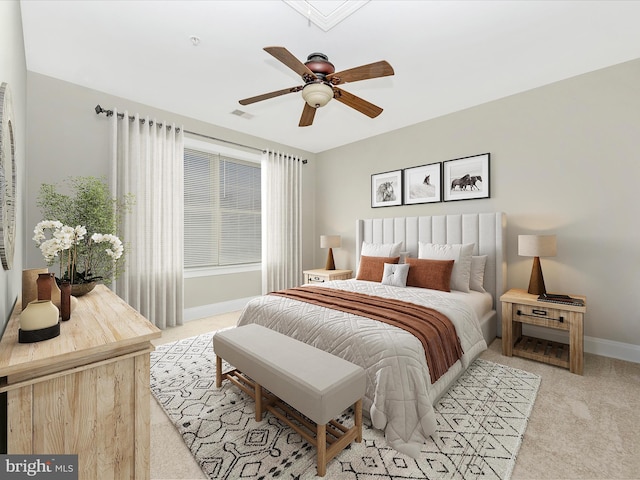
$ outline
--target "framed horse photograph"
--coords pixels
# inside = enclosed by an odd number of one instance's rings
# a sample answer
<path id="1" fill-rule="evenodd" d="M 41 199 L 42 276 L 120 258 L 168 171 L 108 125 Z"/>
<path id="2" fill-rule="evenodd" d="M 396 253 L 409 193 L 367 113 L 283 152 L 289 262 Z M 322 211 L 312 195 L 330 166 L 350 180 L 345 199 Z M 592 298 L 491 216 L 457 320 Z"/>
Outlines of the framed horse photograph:
<path id="1" fill-rule="evenodd" d="M 403 170 L 403 181 L 404 205 L 416 204 L 442 202 L 442 162 L 408 168 Z"/>
<path id="2" fill-rule="evenodd" d="M 490 153 L 483 154 L 450 160 L 443 162 L 443 185 L 444 201 L 452 201 L 485 198 L 490 198 Z"/>
<path id="3" fill-rule="evenodd" d="M 402 205 L 402 170 L 395 170 L 371 175 L 371 204 L 372 208 Z"/>

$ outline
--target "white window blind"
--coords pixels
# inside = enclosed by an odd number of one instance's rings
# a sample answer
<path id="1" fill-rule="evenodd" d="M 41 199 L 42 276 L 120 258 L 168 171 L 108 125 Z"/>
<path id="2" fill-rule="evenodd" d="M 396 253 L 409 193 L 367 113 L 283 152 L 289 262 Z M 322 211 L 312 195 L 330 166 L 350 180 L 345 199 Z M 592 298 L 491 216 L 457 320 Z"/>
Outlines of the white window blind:
<path id="1" fill-rule="evenodd" d="M 257 263 L 261 262 L 261 173 L 259 164 L 232 158 L 227 156 L 189 148 L 185 148 L 184 158 L 185 166 L 185 211 L 184 220 L 185 250 L 184 254 L 185 268 L 227 266 Z"/>

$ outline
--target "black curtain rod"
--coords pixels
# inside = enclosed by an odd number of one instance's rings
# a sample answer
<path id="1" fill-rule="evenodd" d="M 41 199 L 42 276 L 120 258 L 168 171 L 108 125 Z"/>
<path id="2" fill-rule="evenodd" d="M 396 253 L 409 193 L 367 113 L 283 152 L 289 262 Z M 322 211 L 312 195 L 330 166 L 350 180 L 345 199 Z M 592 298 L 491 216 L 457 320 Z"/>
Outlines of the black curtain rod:
<path id="1" fill-rule="evenodd" d="M 265 150 L 227 140 L 221 139 L 207 135 L 202 134 L 195 132 L 184 130 L 184 134 L 189 134 L 201 137 L 220 142 L 226 143 L 260 152 L 265 154 Z M 96 114 L 105 114 L 108 118 L 114 114 L 113 110 L 104 109 L 98 104 L 95 108 Z M 120 119 L 124 118 L 124 113 L 118 113 L 117 115 Z M 134 121 L 136 116 L 129 116 L 129 120 Z M 302 162 L 303 164 L 307 164 L 307 159 L 303 159 Z M 141 117 L 140 122 L 144 124 L 145 119 Z M 161 128 L 163 125 L 161 122 L 156 125 Z M 150 120 L 150 126 L 153 126 L 153 121 Z M 171 129 L 171 125 L 167 125 L 167 129 Z M 180 132 L 179 126 L 175 131 Z"/>

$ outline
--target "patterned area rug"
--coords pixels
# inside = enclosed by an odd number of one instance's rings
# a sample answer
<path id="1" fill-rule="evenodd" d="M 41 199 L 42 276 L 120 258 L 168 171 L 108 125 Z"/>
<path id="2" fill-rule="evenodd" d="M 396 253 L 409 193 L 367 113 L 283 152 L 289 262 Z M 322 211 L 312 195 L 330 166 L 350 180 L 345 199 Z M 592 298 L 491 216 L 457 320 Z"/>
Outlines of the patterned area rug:
<path id="1" fill-rule="evenodd" d="M 432 479 L 509 479 L 534 402 L 541 379 L 536 375 L 478 358 L 436 405 L 438 428 L 433 440 L 425 444 L 418 459 L 413 459 L 388 447 L 381 431 L 372 428 L 365 418 L 362 444 L 354 443 L 328 464 L 326 479 L 381 480 Z M 261 423 L 255 422 L 254 401 L 226 380 L 220 389 L 215 388 L 215 355 L 212 349 L 213 332 L 157 347 L 151 355 L 151 390 L 177 428 L 204 472 L 212 479 L 261 479 L 274 478 L 290 480 L 316 478 L 315 450 L 295 432 L 268 412 Z M 338 420 L 348 423 L 349 414 Z M 230 367 L 223 363 L 224 371 Z"/>

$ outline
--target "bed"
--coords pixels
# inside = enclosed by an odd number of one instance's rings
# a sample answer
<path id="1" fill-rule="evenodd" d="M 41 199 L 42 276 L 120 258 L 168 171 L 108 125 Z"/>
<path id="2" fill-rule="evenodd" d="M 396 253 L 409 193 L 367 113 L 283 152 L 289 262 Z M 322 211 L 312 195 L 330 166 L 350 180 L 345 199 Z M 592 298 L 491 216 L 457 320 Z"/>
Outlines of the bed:
<path id="1" fill-rule="evenodd" d="M 257 323 L 327 351 L 365 368 L 367 380 L 363 409 L 374 427 L 384 430 L 387 441 L 395 449 L 412 456 L 417 456 L 423 443 L 435 432 L 436 425 L 433 405 L 438 399 L 496 336 L 500 313 L 497 303 L 506 281 L 506 268 L 504 251 L 506 218 L 503 213 L 468 214 L 357 220 L 356 229 L 356 271 L 361 267 L 360 262 L 368 262 L 370 257 L 360 254 L 363 244 L 369 254 L 372 246 L 401 245 L 402 255 L 411 258 L 424 257 L 425 248 L 432 245 L 450 247 L 466 244 L 475 257 L 486 256 L 481 292 L 471 289 L 467 292 L 452 290 L 448 292 L 412 286 L 400 287 L 372 281 L 354 279 L 326 282 L 319 287 L 393 299 L 429 307 L 447 316 L 455 327 L 463 352 L 462 356 L 443 374 L 432 383 L 423 346 L 414 335 L 397 327 L 355 314 L 275 295 L 266 295 L 250 301 L 241 314 L 238 324 Z"/>

